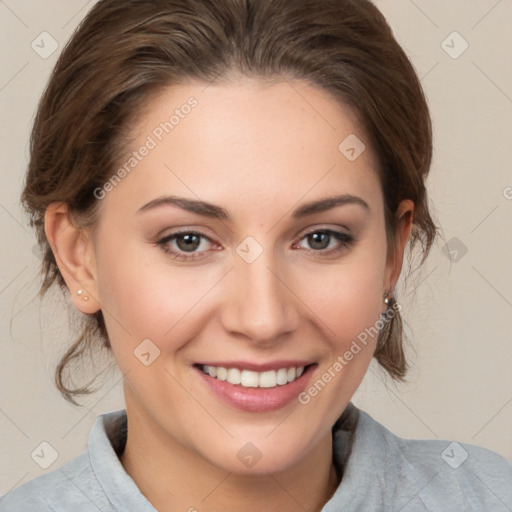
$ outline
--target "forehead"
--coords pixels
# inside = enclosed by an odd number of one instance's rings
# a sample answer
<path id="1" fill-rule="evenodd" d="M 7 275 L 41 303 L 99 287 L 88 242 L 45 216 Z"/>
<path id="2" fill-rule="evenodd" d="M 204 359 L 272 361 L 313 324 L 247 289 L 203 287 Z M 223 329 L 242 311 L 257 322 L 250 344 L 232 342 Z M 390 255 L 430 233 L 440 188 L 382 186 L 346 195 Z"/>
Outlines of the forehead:
<path id="1" fill-rule="evenodd" d="M 204 199 L 217 204 L 236 204 L 249 207 L 256 200 L 260 208 L 275 203 L 277 197 L 286 204 L 295 204 L 303 197 L 310 199 L 332 192 L 374 195 L 378 186 L 377 159 L 354 112 L 320 88 L 298 81 L 283 81 L 271 84 L 247 79 L 242 81 L 207 84 L 194 82 L 169 87 L 150 99 L 138 117 L 131 146 L 120 166 L 130 162 L 129 177 L 117 187 L 114 196 L 123 189 L 140 203 L 154 199 L 157 193 L 169 193 Z"/>
<path id="2" fill-rule="evenodd" d="M 177 85 L 164 89 L 149 99 L 141 113 L 136 129 L 140 137 L 152 133 L 159 143 L 165 137 L 167 143 L 180 143 L 194 131 L 194 140 L 199 144 L 206 144 L 210 153 L 232 152 L 243 147 L 244 156 L 252 150 L 259 153 L 269 149 L 275 154 L 277 149 L 287 148 L 306 151 L 313 146 L 323 149 L 338 149 L 337 139 L 352 135 L 367 142 L 367 137 L 354 109 L 338 101 L 327 91 L 319 87 L 296 80 L 267 81 L 246 78 L 230 81 L 216 82 L 209 84 L 194 82 Z"/>

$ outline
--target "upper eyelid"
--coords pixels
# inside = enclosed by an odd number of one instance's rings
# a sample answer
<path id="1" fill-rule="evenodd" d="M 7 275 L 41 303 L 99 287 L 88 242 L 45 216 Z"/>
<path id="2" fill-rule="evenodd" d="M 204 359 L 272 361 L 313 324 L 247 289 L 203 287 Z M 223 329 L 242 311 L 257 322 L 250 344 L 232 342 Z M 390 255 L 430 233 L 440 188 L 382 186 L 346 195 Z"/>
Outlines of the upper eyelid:
<path id="1" fill-rule="evenodd" d="M 348 227 L 344 226 L 338 226 L 334 227 L 330 226 L 313 226 L 304 228 L 297 233 L 295 237 L 302 236 L 319 231 L 333 231 L 338 232 L 342 230 L 349 232 L 351 231 Z M 211 240 L 212 236 L 208 234 L 201 228 L 192 228 L 176 228 L 177 230 L 169 233 L 165 235 L 159 235 L 158 238 L 162 239 L 170 237 L 181 234 L 198 234 L 207 238 Z"/>
<path id="2" fill-rule="evenodd" d="M 330 232 L 342 233 L 348 235 L 349 235 L 351 230 L 347 227 L 343 226 L 330 227 L 324 226 L 316 227 L 315 226 L 311 227 L 305 228 L 299 232 L 296 236 L 301 238 L 307 235 L 312 233 L 325 231 Z"/>
<path id="3" fill-rule="evenodd" d="M 348 228 L 317 227 L 311 227 L 300 231 L 294 238 L 294 242 L 300 241 L 310 234 L 319 232 L 338 233 L 354 239 L 353 235 L 344 231 L 340 231 L 340 229 L 344 229 L 349 232 Z M 173 232 L 159 238 L 158 242 L 163 242 L 167 240 L 173 240 L 180 235 L 195 234 L 206 239 L 213 244 L 219 244 L 210 236 L 198 229 L 191 228 L 189 229 L 184 229 Z"/>

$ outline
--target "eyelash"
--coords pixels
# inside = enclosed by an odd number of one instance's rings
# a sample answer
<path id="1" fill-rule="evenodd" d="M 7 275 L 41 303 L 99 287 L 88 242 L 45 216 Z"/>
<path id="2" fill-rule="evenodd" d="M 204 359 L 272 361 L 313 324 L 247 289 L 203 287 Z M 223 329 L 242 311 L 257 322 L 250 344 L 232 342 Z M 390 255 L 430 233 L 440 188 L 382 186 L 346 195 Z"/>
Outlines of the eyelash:
<path id="1" fill-rule="evenodd" d="M 196 261 L 205 257 L 201 255 L 203 253 L 187 253 L 182 253 L 169 249 L 169 242 L 177 238 L 181 235 L 193 235 L 201 237 L 212 243 L 214 242 L 205 234 L 197 231 L 190 231 L 185 230 L 172 233 L 157 241 L 156 245 L 162 248 L 163 251 L 174 259 L 182 261 Z M 327 250 L 321 250 L 309 249 L 309 251 L 316 253 L 322 257 L 327 257 L 340 252 L 353 244 L 355 240 L 352 236 L 345 233 L 336 231 L 329 229 L 316 229 L 305 234 L 300 238 L 299 242 L 315 234 L 327 234 L 340 242 L 340 246 L 336 248 L 332 248 Z M 298 245 L 295 242 L 294 246 Z"/>

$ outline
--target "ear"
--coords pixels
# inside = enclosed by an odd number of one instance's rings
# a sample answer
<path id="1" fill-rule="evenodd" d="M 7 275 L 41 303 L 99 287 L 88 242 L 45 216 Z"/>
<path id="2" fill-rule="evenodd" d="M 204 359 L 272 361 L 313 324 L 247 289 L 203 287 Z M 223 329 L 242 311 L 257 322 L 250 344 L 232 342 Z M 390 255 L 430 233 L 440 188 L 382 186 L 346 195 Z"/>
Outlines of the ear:
<path id="1" fill-rule="evenodd" d="M 76 307 L 85 314 L 93 314 L 101 308 L 98 299 L 96 281 L 96 271 L 94 249 L 90 231 L 77 227 L 71 217 L 68 204 L 60 202 L 50 203 L 45 212 L 45 232 L 60 271 L 70 291 L 71 297 Z M 78 290 L 82 290 L 81 295 L 77 294 Z"/>
<path id="2" fill-rule="evenodd" d="M 395 237 L 395 242 L 394 247 L 389 248 L 386 266 L 384 289 L 393 291 L 395 289 L 402 267 L 405 249 L 411 233 L 413 221 L 414 207 L 413 201 L 407 199 L 400 202 L 395 215 L 396 220 Z"/>

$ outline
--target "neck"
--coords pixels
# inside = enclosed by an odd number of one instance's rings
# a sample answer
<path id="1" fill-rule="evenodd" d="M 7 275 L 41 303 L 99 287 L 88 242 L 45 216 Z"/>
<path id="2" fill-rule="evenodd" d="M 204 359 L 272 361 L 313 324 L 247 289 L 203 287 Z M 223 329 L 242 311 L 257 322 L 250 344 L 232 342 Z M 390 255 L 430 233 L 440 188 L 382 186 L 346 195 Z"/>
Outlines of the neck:
<path id="1" fill-rule="evenodd" d="M 251 474 L 239 474 L 227 471 L 213 465 L 160 430 L 143 414 L 130 410 L 127 402 L 128 424 L 128 434 L 125 449 L 120 459 L 124 468 L 151 504 L 160 512 L 177 510 L 201 512 L 205 510 L 227 512 L 243 510 L 249 512 L 258 512 L 262 510 L 285 512 L 320 511 L 339 485 L 339 480 L 332 461 L 332 439 L 330 430 L 313 450 L 295 464 L 285 470 L 273 473 Z"/>

